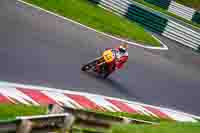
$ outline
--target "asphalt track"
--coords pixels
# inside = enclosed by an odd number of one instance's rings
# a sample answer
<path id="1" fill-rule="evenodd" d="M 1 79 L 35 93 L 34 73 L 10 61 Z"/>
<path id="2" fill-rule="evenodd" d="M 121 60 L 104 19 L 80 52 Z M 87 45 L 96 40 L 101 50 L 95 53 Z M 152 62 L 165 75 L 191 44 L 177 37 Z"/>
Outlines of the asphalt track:
<path id="1" fill-rule="evenodd" d="M 129 50 L 129 61 L 125 68 L 119 72 L 114 73 L 109 79 L 104 80 L 97 76 L 80 72 L 81 65 L 98 55 L 99 49 L 108 47 L 112 47 L 119 42 L 110 38 L 103 36 L 67 21 L 25 5 L 14 0 L 1 0 L 0 5 L 0 80 L 14 82 L 46 86 L 74 90 L 124 98 L 155 105 L 159 105 L 185 111 L 189 113 L 200 114 L 200 106 L 197 105 L 200 100 L 200 56 L 193 51 L 163 37 L 158 37 L 169 47 L 168 51 L 149 50 L 133 46 Z"/>

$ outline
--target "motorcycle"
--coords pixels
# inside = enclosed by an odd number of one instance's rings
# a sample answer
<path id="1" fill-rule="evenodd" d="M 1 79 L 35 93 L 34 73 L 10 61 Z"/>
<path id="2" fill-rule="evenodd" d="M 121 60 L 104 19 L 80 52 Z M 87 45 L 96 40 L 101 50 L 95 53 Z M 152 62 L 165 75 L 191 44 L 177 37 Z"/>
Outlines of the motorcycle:
<path id="1" fill-rule="evenodd" d="M 107 50 L 105 50 L 100 57 L 95 58 L 95 59 L 90 61 L 86 64 L 82 66 L 81 70 L 84 71 L 90 72 L 91 71 L 96 73 L 102 76 L 104 77 L 102 78 L 107 78 L 110 74 L 109 70 L 108 72 L 108 68 L 107 64 L 113 61 L 114 61 L 114 60 L 116 56 L 115 51 L 111 49 Z"/>

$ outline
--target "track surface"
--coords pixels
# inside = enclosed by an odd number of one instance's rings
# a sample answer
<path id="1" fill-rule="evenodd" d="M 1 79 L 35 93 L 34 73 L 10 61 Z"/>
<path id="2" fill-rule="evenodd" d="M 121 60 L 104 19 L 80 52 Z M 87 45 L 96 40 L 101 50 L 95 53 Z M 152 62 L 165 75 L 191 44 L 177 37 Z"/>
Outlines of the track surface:
<path id="1" fill-rule="evenodd" d="M 87 74 L 80 71 L 81 64 L 82 64 L 98 55 L 98 49 L 100 49 L 113 46 L 119 42 L 95 33 L 84 28 L 38 10 L 15 1 L 16 0 L 1 0 L 0 3 L 0 59 L 1 63 L 0 68 L 0 80 L 38 85 L 45 85 L 51 87 L 64 88 L 76 91 L 81 91 L 124 98 L 131 100 L 135 100 L 155 105 L 162 105 L 196 114 L 200 114 L 200 106 L 197 105 L 200 100 L 200 55 L 198 55 L 189 49 L 181 46 L 165 38 L 161 37 L 161 40 L 165 42 L 169 47 L 169 51 L 146 50 L 141 48 L 133 47 L 129 49 L 129 62 L 125 69 L 113 74 L 108 80 L 104 80 L 94 75 Z"/>

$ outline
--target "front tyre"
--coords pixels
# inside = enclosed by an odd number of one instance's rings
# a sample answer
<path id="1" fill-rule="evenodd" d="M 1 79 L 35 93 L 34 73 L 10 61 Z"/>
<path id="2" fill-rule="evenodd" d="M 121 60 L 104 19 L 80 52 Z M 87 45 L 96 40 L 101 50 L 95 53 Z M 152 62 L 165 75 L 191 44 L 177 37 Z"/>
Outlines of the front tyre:
<path id="1" fill-rule="evenodd" d="M 88 65 L 84 65 L 81 69 L 83 71 L 87 71 L 91 69 L 90 65 L 86 64 Z"/>

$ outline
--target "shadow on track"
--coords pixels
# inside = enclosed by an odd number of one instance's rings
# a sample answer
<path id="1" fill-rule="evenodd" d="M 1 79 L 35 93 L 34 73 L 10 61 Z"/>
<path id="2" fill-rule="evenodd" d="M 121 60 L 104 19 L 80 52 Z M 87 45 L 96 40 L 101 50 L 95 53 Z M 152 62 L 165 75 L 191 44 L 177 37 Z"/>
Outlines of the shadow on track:
<path id="1" fill-rule="evenodd" d="M 118 82 L 112 78 L 110 77 L 109 77 L 106 79 L 105 79 L 99 75 L 96 74 L 91 72 L 82 72 L 89 77 L 94 79 L 101 83 L 107 85 L 105 86 L 110 86 L 111 88 L 115 88 L 116 90 L 117 91 L 124 95 L 125 98 L 129 97 L 129 98 L 131 97 L 130 101 L 131 100 L 139 100 L 139 96 L 138 98 L 133 91 L 130 92 L 129 90 L 131 89 L 125 86 L 126 85 L 119 83 L 121 82 Z"/>

